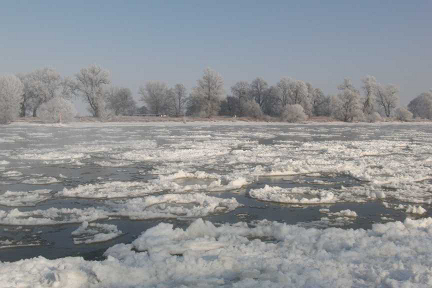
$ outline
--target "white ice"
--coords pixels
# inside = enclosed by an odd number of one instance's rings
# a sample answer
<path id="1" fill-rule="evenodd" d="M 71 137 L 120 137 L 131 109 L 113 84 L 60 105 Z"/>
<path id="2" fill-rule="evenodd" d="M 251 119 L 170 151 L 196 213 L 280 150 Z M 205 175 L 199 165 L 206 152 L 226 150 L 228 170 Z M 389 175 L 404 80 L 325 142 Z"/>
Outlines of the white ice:
<path id="1" fill-rule="evenodd" d="M 257 222 L 253 228 L 244 223 L 216 225 L 199 219 L 194 222 L 185 230 L 163 223 L 146 231 L 131 244 L 118 244 L 109 249 L 105 254 L 108 258 L 104 261 L 86 261 L 78 257 L 70 257 L 54 260 L 48 260 L 42 257 L 0 264 L 0 285 L 5 288 L 18 287 L 116 287 L 120 288 L 133 287 L 313 287 L 417 287 L 424 288 L 432 286 L 432 245 L 424 245 L 432 240 L 432 218 L 418 220 L 410 220 L 373 225 L 372 230 L 345 230 L 337 228 L 322 229 L 306 228 L 267 221 Z"/>
<path id="2" fill-rule="evenodd" d="M 71 233 L 73 237 L 74 244 L 88 244 L 108 241 L 113 239 L 121 235 L 122 235 L 122 231 L 118 230 L 117 225 L 107 224 L 93 223 L 89 223 L 85 221 L 75 230 Z"/>

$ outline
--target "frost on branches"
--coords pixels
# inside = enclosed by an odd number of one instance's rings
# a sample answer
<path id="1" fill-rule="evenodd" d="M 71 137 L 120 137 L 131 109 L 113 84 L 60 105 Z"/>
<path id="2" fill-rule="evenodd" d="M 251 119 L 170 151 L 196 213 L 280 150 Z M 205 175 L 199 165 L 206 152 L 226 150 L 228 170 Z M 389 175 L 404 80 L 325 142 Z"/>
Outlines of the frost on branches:
<path id="1" fill-rule="evenodd" d="M 11 122 L 18 117 L 19 113 L 21 99 L 22 97 L 23 85 L 17 77 L 13 75 L 0 76 L 0 124 L 7 124 Z"/>
<path id="2" fill-rule="evenodd" d="M 304 121 L 308 118 L 304 111 L 303 107 L 299 104 L 296 104 L 292 105 L 287 105 L 283 111 L 281 117 L 283 121 L 285 121 L 293 123 Z"/>
<path id="3" fill-rule="evenodd" d="M 413 117 L 413 113 L 412 113 L 407 109 L 403 107 L 402 107 L 395 109 L 395 115 L 397 120 L 406 122 L 407 121 L 411 120 Z"/>
<path id="4" fill-rule="evenodd" d="M 203 77 L 197 81 L 197 86 L 193 88 L 191 96 L 196 105 L 200 106 L 200 116 L 209 117 L 218 115 L 219 110 L 221 101 L 224 95 L 223 80 L 220 74 L 209 68 L 204 71 Z"/>
<path id="5" fill-rule="evenodd" d="M 431 91 L 425 92 L 421 94 L 411 101 L 408 105 L 408 109 L 412 112 L 414 117 L 419 118 L 428 119 L 432 119 L 432 89 Z"/>
<path id="6" fill-rule="evenodd" d="M 52 99 L 46 103 L 42 104 L 37 111 L 37 115 L 43 122 L 48 123 L 64 123 L 71 122 L 76 115 L 76 111 L 74 106 L 71 102 L 60 97 L 57 97 Z"/>
<path id="7" fill-rule="evenodd" d="M 351 122 L 358 118 L 362 118 L 363 114 L 361 104 L 361 100 L 360 95 L 358 90 L 356 90 L 349 79 L 345 79 L 343 84 L 342 84 L 337 88 L 342 91 L 342 92 L 337 95 L 332 97 L 331 101 L 332 113 L 335 118 L 342 121 L 347 122 Z"/>
<path id="8" fill-rule="evenodd" d="M 68 80 L 69 87 L 72 93 L 83 98 L 85 102 L 89 104 L 88 110 L 94 117 L 101 118 L 105 116 L 106 95 L 105 91 L 106 89 L 106 85 L 110 84 L 110 75 L 109 71 L 105 70 L 100 67 L 96 65 L 92 65 L 87 68 L 81 69 L 79 73 L 75 75 L 76 80 Z"/>

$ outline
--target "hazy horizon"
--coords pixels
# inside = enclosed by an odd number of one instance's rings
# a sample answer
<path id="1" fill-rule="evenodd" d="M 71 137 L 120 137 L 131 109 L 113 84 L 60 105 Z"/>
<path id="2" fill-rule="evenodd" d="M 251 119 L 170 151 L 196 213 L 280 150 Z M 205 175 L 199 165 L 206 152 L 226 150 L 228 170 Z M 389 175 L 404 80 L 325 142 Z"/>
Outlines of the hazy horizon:
<path id="1" fill-rule="evenodd" d="M 189 92 L 206 67 L 211 67 L 223 76 L 227 94 L 234 83 L 241 80 L 250 81 L 257 77 L 262 77 L 270 84 L 275 84 L 281 77 L 289 77 L 310 82 L 323 90 L 325 94 L 336 94 L 338 85 L 346 77 L 351 79 L 356 87 L 360 88 L 361 78 L 368 74 L 376 77 L 378 82 L 396 84 L 400 89 L 401 104 L 405 105 L 419 94 L 431 88 L 432 60 L 430 29 L 432 22 L 430 15 L 432 1 L 365 1 L 359 2 L 337 1 L 326 2 L 312 1 L 293 2 L 283 1 L 223 1 L 213 2 L 191 1 L 128 1 L 123 3 L 116 1 L 4 1 L 0 13 L 0 32 L 2 36 L 0 74 L 13 74 L 32 71 L 44 67 L 53 67 L 63 76 L 72 76 L 81 69 L 95 63 L 112 72 L 112 85 L 129 87 L 138 101 L 138 87 L 151 80 L 164 81 L 170 86 L 183 82 Z M 81 104 L 77 107 L 81 115 L 85 113 L 85 105 Z"/>

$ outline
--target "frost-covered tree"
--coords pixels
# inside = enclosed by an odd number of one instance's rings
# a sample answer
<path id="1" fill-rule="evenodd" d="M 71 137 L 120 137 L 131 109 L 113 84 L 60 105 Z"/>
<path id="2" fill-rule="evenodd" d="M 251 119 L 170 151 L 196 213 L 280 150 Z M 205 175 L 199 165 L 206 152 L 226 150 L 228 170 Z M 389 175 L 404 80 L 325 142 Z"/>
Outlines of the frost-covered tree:
<path id="1" fill-rule="evenodd" d="M 323 92 L 320 88 L 315 88 L 312 96 L 310 100 L 311 100 L 312 114 L 316 116 L 330 116 L 331 112 L 330 111 L 330 98 L 329 96 L 325 96 Z"/>
<path id="2" fill-rule="evenodd" d="M 136 114 L 143 115 L 147 114 L 149 113 L 147 108 L 144 104 L 144 106 L 142 106 L 138 108 L 137 108 L 136 112 L 138 113 Z"/>
<path id="3" fill-rule="evenodd" d="M 404 107 L 400 107 L 395 110 L 395 116 L 397 120 L 406 122 L 407 121 L 411 120 L 413 118 L 413 114 L 407 109 Z"/>
<path id="4" fill-rule="evenodd" d="M 312 100 L 317 92 L 310 83 L 306 83 L 303 81 L 290 78 L 282 78 L 276 85 L 279 91 L 280 105 L 282 110 L 286 105 L 291 105 L 298 104 L 302 106 L 304 110 L 307 114 L 311 115 L 313 111 Z"/>
<path id="5" fill-rule="evenodd" d="M 75 75 L 76 80 L 66 79 L 67 86 L 72 94 L 82 97 L 87 104 L 89 104 L 88 110 L 94 117 L 101 118 L 105 117 L 106 107 L 106 92 L 107 85 L 111 83 L 110 78 L 110 72 L 107 70 L 105 70 L 98 66 L 93 64 L 86 68 L 81 69 L 80 72 Z"/>
<path id="6" fill-rule="evenodd" d="M 0 124 L 7 124 L 15 120 L 19 115 L 20 107 L 20 103 L 22 99 L 23 89 L 23 85 L 20 80 L 16 76 L 12 75 L 8 75 L 4 76 L 0 76 Z"/>
<path id="7" fill-rule="evenodd" d="M 111 87 L 110 89 L 107 89 L 106 102 L 107 103 L 106 108 L 111 111 L 116 115 L 125 115 L 130 116 L 134 114 L 137 108 L 135 100 L 133 99 L 131 90 L 128 88 Z"/>
<path id="8" fill-rule="evenodd" d="M 308 115 L 310 116 L 313 115 L 313 105 L 312 103 L 315 97 L 316 92 L 317 94 L 317 89 L 313 87 L 311 83 L 307 82 L 306 81 L 307 93 L 307 94 L 305 98 L 301 101 L 300 105 L 304 108 L 304 112 Z"/>
<path id="9" fill-rule="evenodd" d="M 159 115 L 164 115 L 171 114 L 173 110 L 174 101 L 173 96 L 170 92 L 166 84 L 162 82 L 156 81 L 150 81 L 145 84 L 144 88 L 140 86 L 138 94 L 142 96 L 141 100 L 145 103 L 148 109 L 149 113 Z"/>
<path id="10" fill-rule="evenodd" d="M 375 98 L 377 86 L 376 78 L 372 76 L 368 75 L 362 79 L 363 84 L 362 88 L 365 94 L 363 101 L 363 112 L 365 115 L 369 115 L 373 113 L 375 110 L 375 102 L 376 102 Z"/>
<path id="11" fill-rule="evenodd" d="M 337 87 L 339 91 L 340 90 L 343 91 L 347 89 L 348 90 L 350 90 L 359 94 L 359 92 L 353 85 L 351 79 L 347 78 L 345 78 L 342 84 L 341 84 Z"/>
<path id="12" fill-rule="evenodd" d="M 257 102 L 253 100 L 247 100 L 240 103 L 241 107 L 242 105 L 243 116 L 254 118 L 258 118 L 262 117 L 263 113 L 262 114 L 261 108 Z"/>
<path id="13" fill-rule="evenodd" d="M 413 116 L 417 118 L 432 119 L 432 90 L 427 92 L 422 93 L 411 101 L 408 105 L 408 107 L 409 111 L 413 113 Z"/>
<path id="14" fill-rule="evenodd" d="M 264 95 L 263 104 L 262 102 L 261 108 L 262 112 L 270 116 L 279 116 L 282 110 L 282 108 L 280 104 L 280 90 L 275 86 L 271 86 L 265 91 Z"/>
<path id="15" fill-rule="evenodd" d="M 18 76 L 21 80 L 24 86 L 23 96 L 23 100 L 21 106 L 21 116 L 25 116 L 27 110 L 31 110 L 34 118 L 36 115 L 38 107 L 41 105 L 56 97 L 62 96 L 64 89 L 64 83 L 62 78 L 58 72 L 52 68 L 42 68 L 26 74 L 19 74 Z"/>
<path id="16" fill-rule="evenodd" d="M 37 111 L 37 115 L 43 122 L 48 123 L 67 123 L 72 121 L 76 115 L 76 111 L 74 105 L 69 101 L 61 97 L 56 97 L 41 105 L 40 106 Z"/>
<path id="17" fill-rule="evenodd" d="M 289 78 L 282 78 L 276 85 L 278 88 L 280 92 L 280 101 L 281 107 L 284 107 L 291 103 L 290 96 L 291 91 L 290 87 L 291 79 Z"/>
<path id="18" fill-rule="evenodd" d="M 176 116 L 178 117 L 184 115 L 187 98 L 186 89 L 183 84 L 176 84 L 171 90 L 172 95 L 174 103 L 175 115 Z"/>
<path id="19" fill-rule="evenodd" d="M 20 108 L 20 117 L 24 117 L 29 114 L 32 113 L 31 101 L 32 95 L 29 90 L 28 85 L 29 82 L 27 81 L 28 75 L 31 73 L 23 74 L 25 73 L 20 73 L 16 75 L 19 78 L 23 85 L 23 91 L 21 99 Z"/>
<path id="20" fill-rule="evenodd" d="M 343 84 L 339 85 L 338 89 L 342 91 L 337 96 L 333 96 L 331 100 L 331 104 L 332 114 L 336 119 L 346 122 L 351 122 L 357 119 L 362 118 L 363 114 L 362 111 L 361 98 L 358 90 L 354 87 L 349 79 L 344 79 Z"/>
<path id="21" fill-rule="evenodd" d="M 201 110 L 203 106 L 203 102 L 202 104 L 203 99 L 197 95 L 191 94 L 188 98 L 186 104 L 186 115 L 191 116 L 205 116 L 204 113 L 205 112 L 201 113 Z"/>
<path id="22" fill-rule="evenodd" d="M 308 100 L 308 94 L 309 96 L 308 88 L 305 82 L 300 80 L 291 79 L 290 84 L 290 93 L 289 95 L 290 101 L 289 101 L 291 105 L 298 104 L 304 106 L 304 105 Z"/>
<path id="23" fill-rule="evenodd" d="M 300 122 L 305 121 L 308 117 L 304 111 L 303 107 L 299 104 L 294 104 L 292 105 L 287 105 L 283 110 L 281 116 L 282 120 L 285 121 L 292 123 Z"/>
<path id="24" fill-rule="evenodd" d="M 376 90 L 376 102 L 378 107 L 383 113 L 386 117 L 390 117 L 393 111 L 397 106 L 399 101 L 399 96 L 397 95 L 399 91 L 399 90 L 395 85 L 389 84 L 391 85 L 386 85 L 378 84 Z"/>
<path id="25" fill-rule="evenodd" d="M 239 100 L 234 102 L 238 102 L 238 108 L 236 113 L 240 116 L 245 116 L 245 112 L 242 108 L 247 106 L 243 105 L 246 101 L 252 100 L 250 94 L 250 85 L 248 82 L 244 81 L 239 81 L 232 86 L 231 88 L 232 96 Z"/>
<path id="26" fill-rule="evenodd" d="M 220 108 L 219 115 L 224 116 L 242 116 L 244 115 L 240 115 L 240 102 L 239 98 L 232 96 L 227 96 L 226 99 L 222 100 L 221 103 Z"/>
<path id="27" fill-rule="evenodd" d="M 365 114 L 365 120 L 368 122 L 372 123 L 384 121 L 383 120 L 381 116 L 378 112 L 373 112 L 369 114 Z"/>
<path id="28" fill-rule="evenodd" d="M 240 81 L 236 83 L 231 87 L 231 89 L 232 95 L 237 98 L 243 100 L 251 100 L 250 93 L 250 85 L 248 82 L 244 81 Z"/>
<path id="29" fill-rule="evenodd" d="M 250 97 L 256 101 L 262 108 L 264 101 L 268 87 L 268 83 L 263 79 L 259 77 L 252 81 L 250 85 Z"/>
<path id="30" fill-rule="evenodd" d="M 204 70 L 204 74 L 202 78 L 197 81 L 197 86 L 193 88 L 191 95 L 195 104 L 200 104 L 200 116 L 207 117 L 211 117 L 219 114 L 220 104 L 224 96 L 223 79 L 220 74 L 209 68 Z"/>

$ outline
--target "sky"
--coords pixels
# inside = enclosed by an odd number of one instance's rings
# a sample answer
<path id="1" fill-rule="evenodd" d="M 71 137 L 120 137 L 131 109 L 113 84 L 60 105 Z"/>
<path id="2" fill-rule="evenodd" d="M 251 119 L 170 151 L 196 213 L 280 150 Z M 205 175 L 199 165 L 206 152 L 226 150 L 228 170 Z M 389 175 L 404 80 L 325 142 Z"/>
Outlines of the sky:
<path id="1" fill-rule="evenodd" d="M 271 85 L 276 84 L 283 76 L 310 82 L 323 90 L 325 94 L 336 94 L 338 85 L 346 78 L 350 78 L 358 89 L 365 74 L 375 76 L 380 83 L 397 85 L 400 89 L 401 104 L 405 105 L 419 94 L 432 88 L 432 1 L 252 1 L 233 0 L 229 1 L 125 1 L 80 1 L 37 1 L 1 0 L 0 17 L 0 75 L 32 71 L 39 68 L 52 67 L 64 76 L 73 76 L 82 68 L 95 64 L 111 71 L 112 85 L 130 88 L 138 101 L 138 88 L 151 80 L 164 81 L 170 86 L 181 83 L 190 91 L 207 66 L 223 75 L 227 94 L 236 81 L 251 81 L 257 77 L 262 77 Z M 81 115 L 85 114 L 84 105 L 78 104 L 78 109 Z"/>

